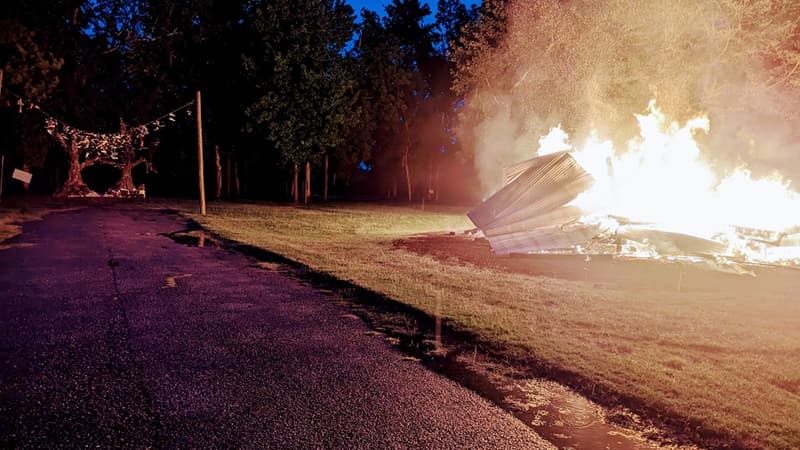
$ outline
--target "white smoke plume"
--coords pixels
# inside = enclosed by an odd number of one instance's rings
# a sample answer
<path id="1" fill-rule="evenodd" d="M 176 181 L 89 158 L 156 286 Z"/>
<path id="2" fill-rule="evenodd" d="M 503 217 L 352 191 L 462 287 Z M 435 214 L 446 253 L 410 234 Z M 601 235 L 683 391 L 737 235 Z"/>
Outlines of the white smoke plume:
<path id="1" fill-rule="evenodd" d="M 475 162 L 485 196 L 502 186 L 502 167 L 535 156 L 539 137 L 559 124 L 578 142 L 595 130 L 600 137 L 614 140 L 620 150 L 637 132 L 634 114 L 644 112 L 651 97 L 656 99 L 660 109 L 674 120 L 682 121 L 699 114 L 707 114 L 711 121 L 710 133 L 701 139 L 708 162 L 723 172 L 746 163 L 759 176 L 777 170 L 800 183 L 800 128 L 793 125 L 799 121 L 800 51 L 793 42 L 800 33 L 800 3 L 792 0 L 768 0 L 747 4 L 734 0 L 575 0 L 567 2 L 556 0 L 510 1 L 505 39 L 494 48 L 485 47 L 468 67 L 460 68 L 473 87 L 467 98 L 461 134 L 470 137 L 475 149 Z"/>

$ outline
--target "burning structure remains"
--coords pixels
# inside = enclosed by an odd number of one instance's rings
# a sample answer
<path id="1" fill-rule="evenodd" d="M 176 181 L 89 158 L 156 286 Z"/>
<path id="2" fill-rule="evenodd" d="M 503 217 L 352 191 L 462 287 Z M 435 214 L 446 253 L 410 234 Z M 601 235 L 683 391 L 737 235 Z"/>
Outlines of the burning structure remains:
<path id="1" fill-rule="evenodd" d="M 757 179 L 743 166 L 724 177 L 718 177 L 703 159 L 694 134 L 708 130 L 710 124 L 705 116 L 692 119 L 682 126 L 674 122 L 670 123 L 651 101 L 648 114 L 637 116 L 641 136 L 629 142 L 625 152 L 617 152 L 610 141 L 601 141 L 593 134 L 582 148 L 573 148 L 567 141 L 568 136 L 558 127 L 541 139 L 536 157 L 505 168 L 505 186 L 467 214 L 486 237 L 496 254 L 537 253 L 611 254 L 621 258 L 653 258 L 668 261 L 696 262 L 721 270 L 748 273 L 743 264 L 800 265 L 800 195 L 790 189 L 790 183 L 777 176 Z"/>

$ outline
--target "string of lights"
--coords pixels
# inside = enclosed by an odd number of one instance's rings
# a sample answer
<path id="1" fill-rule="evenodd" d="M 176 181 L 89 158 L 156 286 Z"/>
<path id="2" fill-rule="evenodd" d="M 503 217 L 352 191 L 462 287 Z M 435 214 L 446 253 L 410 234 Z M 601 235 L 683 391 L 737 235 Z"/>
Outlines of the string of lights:
<path id="1" fill-rule="evenodd" d="M 36 110 L 50 120 L 62 126 L 67 129 L 74 130 L 80 130 L 72 126 L 43 109 L 36 103 L 27 99 L 11 90 L 3 87 L 3 91 L 18 99 L 17 104 L 20 114 L 26 106 L 30 110 Z M 189 108 L 195 104 L 194 100 L 191 101 L 176 108 L 143 124 L 130 127 L 130 129 L 141 129 L 143 128 L 148 129 L 152 126 L 156 127 L 151 131 L 156 131 L 164 126 L 162 121 L 167 120 L 170 122 L 175 122 L 177 113 L 186 110 L 187 116 L 191 116 L 192 112 Z M 98 133 L 82 131 L 80 132 L 89 135 L 101 135 L 106 134 L 115 135 L 120 133 Z"/>

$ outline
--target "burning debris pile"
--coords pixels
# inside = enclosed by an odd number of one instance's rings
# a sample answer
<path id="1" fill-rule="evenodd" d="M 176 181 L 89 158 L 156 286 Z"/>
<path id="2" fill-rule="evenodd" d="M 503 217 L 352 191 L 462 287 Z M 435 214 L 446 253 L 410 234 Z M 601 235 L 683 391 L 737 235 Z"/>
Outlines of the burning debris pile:
<path id="1" fill-rule="evenodd" d="M 630 142 L 626 152 L 617 154 L 612 144 L 593 137 L 579 150 L 567 144 L 567 135 L 558 127 L 540 141 L 538 156 L 505 169 L 505 186 L 467 214 L 484 234 L 497 254 L 542 253 L 610 254 L 625 258 L 646 258 L 704 263 L 718 269 L 746 273 L 739 264 L 800 265 L 800 195 L 789 189 L 789 182 L 777 177 L 754 180 L 746 169 L 740 168 L 724 178 L 718 178 L 702 160 L 694 135 L 699 130 L 708 131 L 707 118 L 692 119 L 682 127 L 675 123 L 669 124 L 651 101 L 648 115 L 637 116 L 641 137 Z"/>

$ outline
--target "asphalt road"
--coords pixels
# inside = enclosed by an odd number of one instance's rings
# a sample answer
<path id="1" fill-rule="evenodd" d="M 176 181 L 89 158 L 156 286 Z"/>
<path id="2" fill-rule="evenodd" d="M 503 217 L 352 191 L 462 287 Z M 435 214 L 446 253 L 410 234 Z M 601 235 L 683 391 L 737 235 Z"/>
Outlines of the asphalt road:
<path id="1" fill-rule="evenodd" d="M 97 208 L 50 214 L 44 221 L 27 224 L 23 233 L 10 242 L 32 244 L 0 250 L 0 448 L 449 448 L 548 448 L 548 444 L 515 418 L 471 392 L 394 351 L 380 336 L 369 335 L 367 326 L 315 290 L 281 274 L 253 267 L 250 259 L 222 249 L 186 247 L 158 234 L 181 230 L 187 225 L 181 218 L 163 212 Z"/>

